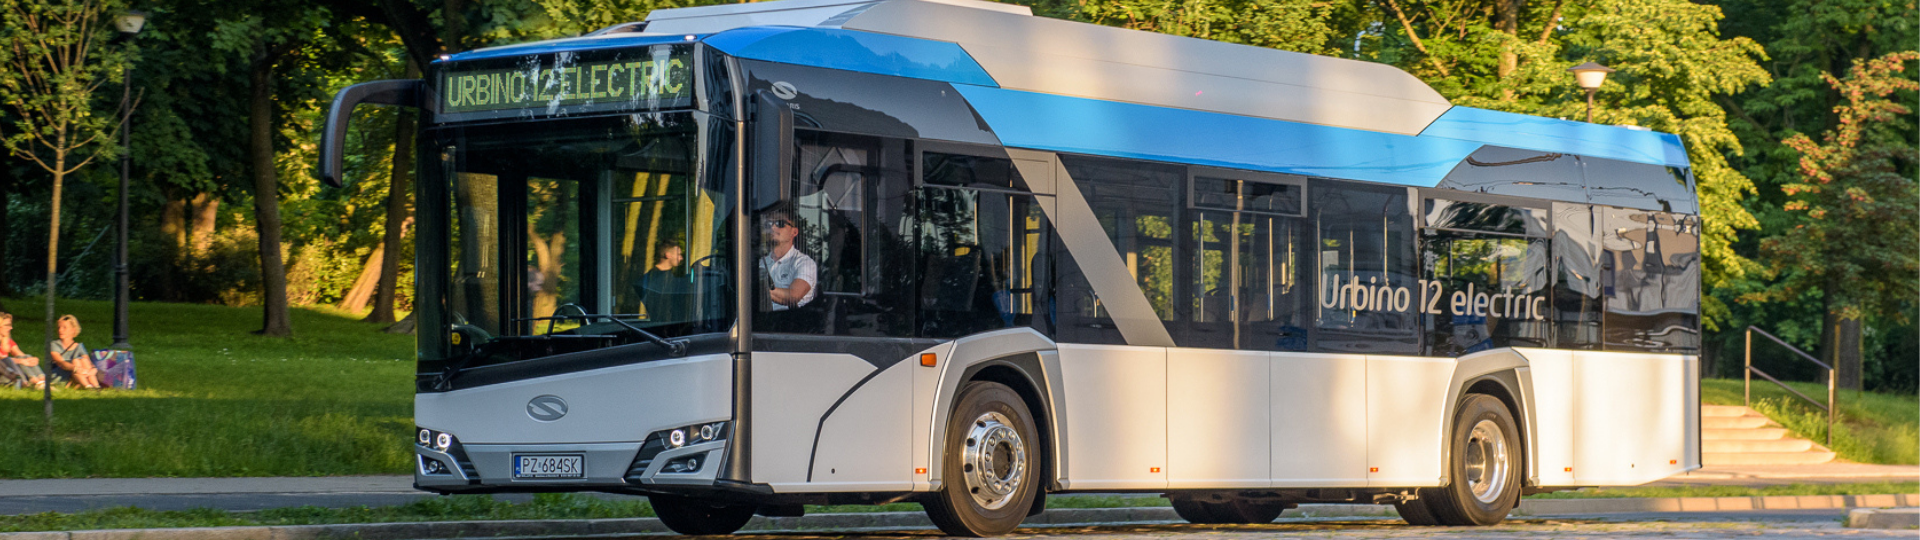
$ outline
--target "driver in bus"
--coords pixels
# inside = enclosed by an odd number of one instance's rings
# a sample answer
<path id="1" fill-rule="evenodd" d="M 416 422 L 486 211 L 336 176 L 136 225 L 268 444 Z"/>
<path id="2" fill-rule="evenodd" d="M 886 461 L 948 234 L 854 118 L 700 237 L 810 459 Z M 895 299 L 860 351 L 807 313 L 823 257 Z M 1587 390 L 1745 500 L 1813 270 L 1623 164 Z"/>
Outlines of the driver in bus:
<path id="1" fill-rule="evenodd" d="M 799 231 L 798 224 L 789 213 L 783 210 L 774 210 L 765 213 L 761 219 L 763 234 L 769 247 L 768 252 L 760 261 L 760 270 L 767 280 L 772 311 L 781 311 L 804 306 L 814 299 L 818 276 L 817 264 L 813 258 L 801 252 L 796 246 Z"/>

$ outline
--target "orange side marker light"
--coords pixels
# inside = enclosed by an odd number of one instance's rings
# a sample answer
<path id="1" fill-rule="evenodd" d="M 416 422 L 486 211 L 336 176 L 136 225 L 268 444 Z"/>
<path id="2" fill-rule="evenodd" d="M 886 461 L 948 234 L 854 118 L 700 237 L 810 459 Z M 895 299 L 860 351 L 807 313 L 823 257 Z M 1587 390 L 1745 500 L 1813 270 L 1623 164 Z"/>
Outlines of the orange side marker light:
<path id="1" fill-rule="evenodd" d="M 1157 467 L 1151 467 L 1150 469 L 1150 473 L 1154 473 L 1156 474 L 1161 472 L 1161 468 Z"/>
<path id="2" fill-rule="evenodd" d="M 1573 471 L 1572 467 L 1566 467 L 1565 469 L 1564 467 L 1564 472 L 1568 472 L 1569 473 Z"/>
<path id="3" fill-rule="evenodd" d="M 927 474 L 927 469 L 925 468 L 915 468 L 914 471 L 915 474 Z"/>
<path id="4" fill-rule="evenodd" d="M 1379 472 L 1379 468 L 1377 467 L 1370 467 L 1369 470 L 1370 473 L 1377 473 Z"/>
<path id="5" fill-rule="evenodd" d="M 933 353 L 922 353 L 920 356 L 920 364 L 924 367 L 935 367 L 937 364 L 937 356 Z"/>

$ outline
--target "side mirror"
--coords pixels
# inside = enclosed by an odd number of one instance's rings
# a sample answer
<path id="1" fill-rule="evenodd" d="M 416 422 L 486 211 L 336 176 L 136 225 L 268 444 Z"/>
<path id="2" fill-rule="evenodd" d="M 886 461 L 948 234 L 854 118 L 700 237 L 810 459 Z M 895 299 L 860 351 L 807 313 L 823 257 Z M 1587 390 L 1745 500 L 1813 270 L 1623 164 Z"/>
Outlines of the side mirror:
<path id="1" fill-rule="evenodd" d="M 343 156 L 345 139 L 354 107 L 363 103 L 393 105 L 421 108 L 421 100 L 425 95 L 425 81 L 417 79 L 375 81 L 353 85 L 343 89 L 337 94 L 328 113 L 320 145 L 320 177 L 328 185 L 336 188 L 344 186 L 343 171 Z"/>
<path id="2" fill-rule="evenodd" d="M 752 165 L 750 169 L 749 184 L 752 194 L 752 207 L 761 207 L 784 199 L 787 188 L 786 179 L 794 167 L 793 144 L 794 115 L 788 103 L 764 91 L 758 91 L 753 96 L 753 124 L 750 128 Z"/>

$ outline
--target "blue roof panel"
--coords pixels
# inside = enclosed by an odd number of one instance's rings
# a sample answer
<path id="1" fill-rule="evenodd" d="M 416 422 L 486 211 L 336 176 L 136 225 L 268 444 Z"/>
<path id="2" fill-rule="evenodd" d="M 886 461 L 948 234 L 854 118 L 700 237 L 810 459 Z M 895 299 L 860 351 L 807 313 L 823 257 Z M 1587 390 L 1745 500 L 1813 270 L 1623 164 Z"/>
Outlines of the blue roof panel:
<path id="1" fill-rule="evenodd" d="M 1419 135 L 1423 138 L 1445 138 L 1481 142 L 1492 145 L 1549 152 L 1556 152 L 1675 167 L 1688 167 L 1689 163 L 1681 140 L 1677 135 L 1622 127 L 1571 121 L 1466 107 L 1455 106 L 1430 125 Z"/>
<path id="2" fill-rule="evenodd" d="M 1468 155 L 1483 145 L 1479 142 L 1433 137 L 1420 137 L 1307 124 L 1252 117 L 980 87 L 956 86 L 1006 146 L 1317 176 L 1324 176 L 1431 188 Z"/>
<path id="3" fill-rule="evenodd" d="M 721 32 L 705 38 L 704 42 L 724 52 L 741 58 L 990 87 L 998 87 L 997 83 L 966 51 L 954 43 L 838 29 L 785 27 L 750 27 Z"/>

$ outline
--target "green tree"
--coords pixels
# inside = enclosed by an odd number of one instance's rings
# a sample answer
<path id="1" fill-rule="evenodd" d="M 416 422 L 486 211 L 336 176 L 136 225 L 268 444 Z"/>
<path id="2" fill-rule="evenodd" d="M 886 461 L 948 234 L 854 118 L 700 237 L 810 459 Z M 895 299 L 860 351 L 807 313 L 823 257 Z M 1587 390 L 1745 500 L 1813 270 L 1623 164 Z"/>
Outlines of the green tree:
<path id="1" fill-rule="evenodd" d="M 1301 52 L 1324 54 L 1334 51 L 1335 29 L 1327 23 L 1332 4 L 1310 0 L 1082 0 L 1075 4 L 1042 0 L 1030 3 L 1037 15 L 1052 16 L 1132 29 Z"/>
<path id="2" fill-rule="evenodd" d="M 1818 142 L 1805 135 L 1790 136 L 1783 144 L 1799 153 L 1799 181 L 1782 186 L 1789 199 L 1782 209 L 1804 216 L 1799 224 L 1762 242 L 1762 253 L 1781 275 L 1780 287 L 1770 292 L 1774 298 L 1794 298 L 1816 290 L 1824 302 L 1821 342 L 1828 361 L 1837 369 L 1836 384 L 1853 390 L 1862 388 L 1862 320 L 1870 316 L 1899 316 L 1902 303 L 1920 295 L 1920 254 L 1915 251 L 1920 242 L 1920 186 L 1913 180 L 1920 157 L 1911 139 L 1914 127 L 1909 105 L 1920 86 L 1908 73 L 1906 63 L 1920 61 L 1920 53 L 1907 51 L 1869 60 L 1858 60 L 1846 78 L 1823 77 L 1846 101 L 1833 109 L 1837 125 L 1823 134 Z"/>
<path id="3" fill-rule="evenodd" d="M 66 178 L 100 158 L 111 157 L 118 149 L 113 140 L 119 125 L 111 118 L 95 111 L 97 91 L 121 72 L 126 60 L 124 52 L 110 49 L 102 44 L 111 34 L 105 14 L 117 12 L 116 5 L 104 0 L 20 0 L 6 3 L 0 11 L 0 65 L 7 67 L 0 75 L 0 99 L 11 107 L 16 120 L 10 133 L 0 139 L 10 154 L 28 159 L 52 175 L 45 304 L 45 319 L 48 342 L 55 338 L 55 331 L 61 198 Z M 51 384 L 43 395 L 46 419 L 52 419 Z"/>
<path id="4" fill-rule="evenodd" d="M 1716 99 L 1771 81 L 1757 62 L 1765 53 L 1751 38 L 1721 38 L 1717 26 L 1725 17 L 1718 7 L 1679 0 L 1599 0 L 1589 3 L 1517 3 L 1513 0 L 1375 0 L 1376 20 L 1357 29 L 1359 57 L 1396 64 L 1422 77 L 1458 105 L 1561 118 L 1584 116 L 1584 96 L 1565 69 L 1586 61 L 1597 61 L 1618 70 L 1597 93 L 1596 123 L 1636 125 L 1680 135 L 1688 150 L 1705 219 L 1702 235 L 1703 280 L 1708 288 L 1726 286 L 1758 267 L 1732 248 L 1740 230 L 1756 228 L 1757 222 L 1740 203 L 1754 189 L 1750 180 L 1728 165 L 1727 156 L 1744 150 Z M 1730 313 L 1724 303 L 1708 296 L 1703 306 L 1705 325 L 1715 329 Z"/>
<path id="5" fill-rule="evenodd" d="M 1722 23 L 1727 34 L 1749 37 L 1765 45 L 1770 58 L 1762 64 L 1776 82 L 1719 100 L 1732 116 L 1731 126 L 1747 151 L 1729 162 L 1756 183 L 1757 194 L 1742 202 L 1760 223 L 1760 234 L 1746 234 L 1735 247 L 1742 255 L 1761 258 L 1762 239 L 1794 234 L 1808 218 L 1807 212 L 1785 210 L 1791 198 L 1783 187 L 1801 182 L 1800 153 L 1782 142 L 1797 135 L 1820 133 L 1838 128 L 1836 110 L 1846 98 L 1826 81 L 1828 77 L 1846 72 L 1855 62 L 1913 49 L 1920 40 L 1920 20 L 1914 19 L 1912 0 L 1717 0 L 1728 12 L 1739 15 Z M 1824 328 L 1828 313 L 1818 288 L 1804 289 L 1805 297 L 1787 297 L 1779 292 L 1778 273 L 1755 273 L 1747 278 L 1709 291 L 1717 299 L 1732 303 L 1736 327 L 1761 326 L 1804 348 L 1819 349 L 1818 355 L 1832 358 L 1832 330 Z M 1864 321 L 1866 340 L 1864 387 L 1877 387 L 1881 376 L 1897 386 L 1915 376 L 1913 339 L 1895 339 L 1912 326 L 1896 319 L 1870 316 Z M 1739 333 L 1717 335 L 1720 351 L 1739 351 Z"/>

